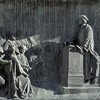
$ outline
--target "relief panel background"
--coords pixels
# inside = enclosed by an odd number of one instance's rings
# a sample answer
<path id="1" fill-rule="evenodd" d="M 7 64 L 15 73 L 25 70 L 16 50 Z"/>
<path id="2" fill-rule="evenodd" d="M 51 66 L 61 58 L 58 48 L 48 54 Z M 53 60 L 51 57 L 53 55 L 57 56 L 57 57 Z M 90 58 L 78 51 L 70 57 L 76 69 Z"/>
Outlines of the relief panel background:
<path id="1" fill-rule="evenodd" d="M 65 1 L 67 2 L 61 2 L 55 3 L 54 1 L 51 3 L 47 3 L 41 2 L 43 3 L 37 3 L 37 1 L 33 2 L 22 2 L 24 3 L 19 2 L 15 2 L 11 1 L 13 2 L 8 2 L 0 3 L 0 33 L 5 39 L 5 31 L 9 31 L 13 33 L 17 38 L 17 42 L 19 46 L 22 42 L 22 44 L 25 44 L 27 48 L 26 55 L 29 59 L 30 65 L 33 69 L 30 71 L 30 75 L 33 85 L 36 80 L 39 81 L 45 82 L 52 83 L 52 82 L 57 83 L 60 81 L 60 75 L 59 67 L 60 65 L 59 54 L 62 47 L 62 43 L 66 41 L 68 41 L 73 42 L 73 38 L 76 34 L 77 30 L 78 23 L 77 25 L 77 20 L 79 17 L 79 15 L 83 14 L 87 16 L 90 20 L 89 24 L 93 27 L 94 31 L 95 49 L 100 55 L 100 32 L 100 27 L 99 29 L 100 23 L 100 10 L 99 5 L 100 7 L 100 2 L 98 1 L 93 2 L 93 1 L 80 2 L 82 1 L 77 2 L 73 1 L 71 2 Z"/>

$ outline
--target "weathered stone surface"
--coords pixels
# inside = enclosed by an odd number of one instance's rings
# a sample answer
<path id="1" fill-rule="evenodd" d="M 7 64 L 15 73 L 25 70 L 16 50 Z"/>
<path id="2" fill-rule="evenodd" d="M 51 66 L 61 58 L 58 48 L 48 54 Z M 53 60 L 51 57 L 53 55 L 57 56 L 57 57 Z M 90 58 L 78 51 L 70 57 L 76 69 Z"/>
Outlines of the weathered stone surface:
<path id="1" fill-rule="evenodd" d="M 67 100 L 65 99 L 70 100 L 84 100 L 82 99 L 89 100 L 99 100 L 100 98 L 100 94 L 99 96 L 100 92 L 96 93 L 98 92 L 90 93 L 92 92 L 88 93 L 84 93 L 70 94 L 64 94 L 60 95 L 62 94 L 59 95 L 54 93 L 54 91 L 52 91 L 45 89 L 39 88 L 35 88 L 36 94 L 34 96 L 27 99 L 23 99 L 26 100 L 42 100 L 40 99 L 47 100 Z M 0 100 L 13 100 L 11 99 L 7 99 L 3 97 L 0 97 Z M 21 99 L 16 99 L 19 100 Z"/>
<path id="2" fill-rule="evenodd" d="M 62 50 L 62 55 L 61 60 L 62 58 L 61 71 L 61 83 L 62 85 L 70 87 L 71 86 L 75 86 L 73 87 L 78 86 L 82 86 L 84 83 L 83 68 L 83 55 L 82 54 L 78 52 L 78 48 L 77 48 L 74 46 L 64 46 Z"/>
<path id="3" fill-rule="evenodd" d="M 94 31 L 95 49 L 100 55 L 100 33 L 99 35 L 100 30 L 99 25 L 100 27 L 100 1 L 98 0 L 55 0 L 49 4 L 50 3 L 46 3 L 42 2 L 48 0 L 39 0 L 28 0 L 1 0 L 0 7 L 0 33 L 5 39 L 5 31 L 9 31 L 13 33 L 17 38 L 18 42 L 18 45 L 22 44 L 26 45 L 27 49 L 26 55 L 27 55 L 30 65 L 33 68 L 30 72 L 31 81 L 33 85 L 34 85 L 37 80 L 40 82 L 40 88 L 41 86 L 41 82 L 47 82 L 47 81 L 51 83 L 58 83 L 59 77 L 59 67 L 60 63 L 58 57 L 59 59 L 59 53 L 62 48 L 62 43 L 66 41 L 68 41 L 72 42 L 77 29 L 76 21 L 79 16 L 79 15 L 84 14 L 90 19 L 90 25 L 93 27 Z M 46 85 L 44 88 L 47 88 L 47 83 Z M 33 2 L 29 3 L 31 2 L 29 1 L 35 1 Z M 65 1 L 64 2 L 64 3 L 61 2 Z M 56 1 L 58 2 L 53 2 Z"/>
<path id="4" fill-rule="evenodd" d="M 99 87 L 95 85 L 94 86 L 90 86 L 76 87 L 65 87 L 59 86 L 58 91 L 59 89 L 59 93 L 66 94 L 72 94 L 85 93 L 99 93 L 100 91 L 100 87 Z"/>
<path id="5" fill-rule="evenodd" d="M 96 1 L 93 2 L 88 0 L 83 2 L 83 0 L 77 3 L 71 2 L 70 4 L 69 2 L 62 4 L 58 3 L 58 4 L 53 3 L 50 5 L 47 4 L 43 5 L 37 5 L 36 3 L 34 7 L 34 3 L 30 3 L 28 6 L 26 2 L 20 3 L 16 2 L 9 2 L 1 3 L 0 6 L 0 33 L 4 38 L 5 36 L 5 34 L 4 34 L 6 30 L 11 31 L 17 38 L 19 42 L 24 43 L 27 47 L 27 56 L 29 59 L 33 57 L 35 51 L 35 57 L 36 55 L 39 60 L 42 60 L 43 64 L 39 69 L 41 68 L 41 71 L 39 71 L 39 80 L 49 80 L 55 82 L 59 81 L 58 80 L 59 64 L 58 58 L 59 52 L 62 47 L 61 46 L 64 41 L 73 41 L 73 36 L 75 35 L 77 28 L 76 21 L 80 14 L 85 14 L 90 20 L 90 25 L 93 27 L 94 31 L 95 49 L 100 55 L 100 49 L 99 51 L 100 46 L 99 31 L 100 31 L 99 24 L 100 11 L 99 10 L 100 2 Z M 29 63 L 32 65 L 30 66 L 34 68 L 34 61 L 33 61 Z M 40 49 L 41 53 L 37 54 L 36 53 L 38 49 L 39 51 Z M 34 81 L 34 78 L 31 79 Z M 33 77 L 34 75 L 30 76 Z M 43 77 L 47 76 L 46 77 L 46 78 Z M 32 38 L 32 42 L 31 40 Z"/>

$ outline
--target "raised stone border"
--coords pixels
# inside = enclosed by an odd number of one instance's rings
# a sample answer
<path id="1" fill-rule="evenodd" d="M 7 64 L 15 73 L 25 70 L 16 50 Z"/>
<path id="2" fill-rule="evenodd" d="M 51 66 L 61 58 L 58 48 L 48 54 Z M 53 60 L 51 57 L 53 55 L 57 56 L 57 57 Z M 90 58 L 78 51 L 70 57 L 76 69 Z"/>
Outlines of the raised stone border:
<path id="1" fill-rule="evenodd" d="M 72 94 L 85 93 L 99 93 L 100 91 L 100 87 L 97 85 L 98 86 L 94 85 L 92 85 L 90 86 L 77 87 L 67 87 L 59 86 L 58 88 L 58 92 L 61 94 Z"/>

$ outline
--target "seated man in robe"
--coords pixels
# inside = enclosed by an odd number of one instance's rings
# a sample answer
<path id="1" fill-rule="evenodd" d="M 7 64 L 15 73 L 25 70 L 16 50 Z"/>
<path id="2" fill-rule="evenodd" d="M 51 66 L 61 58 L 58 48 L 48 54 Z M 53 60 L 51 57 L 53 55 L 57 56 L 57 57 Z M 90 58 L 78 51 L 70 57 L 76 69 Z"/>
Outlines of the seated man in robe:
<path id="1" fill-rule="evenodd" d="M 28 72 L 31 68 L 28 62 L 28 60 L 24 53 L 25 51 L 25 47 L 24 46 L 20 46 L 19 48 L 19 52 L 18 56 L 17 56 L 20 63 L 22 67 L 25 72 Z"/>

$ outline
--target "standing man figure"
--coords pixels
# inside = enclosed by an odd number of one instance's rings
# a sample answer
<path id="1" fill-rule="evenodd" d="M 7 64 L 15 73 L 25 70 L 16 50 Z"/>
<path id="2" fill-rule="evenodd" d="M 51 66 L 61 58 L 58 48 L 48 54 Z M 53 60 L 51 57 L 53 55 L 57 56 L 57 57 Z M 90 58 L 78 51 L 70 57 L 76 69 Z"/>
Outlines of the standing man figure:
<path id="1" fill-rule="evenodd" d="M 98 66 L 98 55 L 94 50 L 94 40 L 93 31 L 92 27 L 88 24 L 89 19 L 84 15 L 81 15 L 79 20 L 79 24 L 78 39 L 78 44 L 83 51 L 84 53 L 84 81 L 85 83 L 94 84 L 97 77 L 96 74 Z"/>

